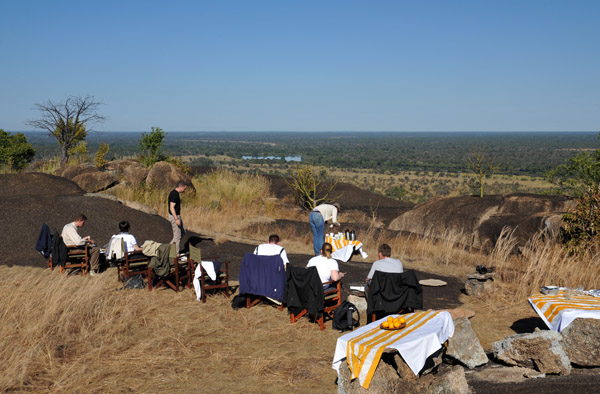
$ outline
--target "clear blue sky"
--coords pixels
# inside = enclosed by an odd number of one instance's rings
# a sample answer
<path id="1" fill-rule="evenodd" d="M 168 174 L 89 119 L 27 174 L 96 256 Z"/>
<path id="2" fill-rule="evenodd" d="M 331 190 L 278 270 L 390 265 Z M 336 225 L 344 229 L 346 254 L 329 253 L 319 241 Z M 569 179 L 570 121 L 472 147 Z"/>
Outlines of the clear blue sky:
<path id="1" fill-rule="evenodd" d="M 98 130 L 149 131 L 152 125 L 168 131 L 244 131 L 248 130 L 349 131 L 593 131 L 600 130 L 600 1 L 503 0 L 493 1 L 286 1 L 282 0 L 200 1 L 95 1 L 1 0 L 0 5 L 0 127 L 8 131 L 31 130 L 24 122 L 39 117 L 33 106 L 48 99 L 60 100 L 69 95 L 92 95 L 104 103 L 100 111 L 110 119 L 92 128 Z"/>

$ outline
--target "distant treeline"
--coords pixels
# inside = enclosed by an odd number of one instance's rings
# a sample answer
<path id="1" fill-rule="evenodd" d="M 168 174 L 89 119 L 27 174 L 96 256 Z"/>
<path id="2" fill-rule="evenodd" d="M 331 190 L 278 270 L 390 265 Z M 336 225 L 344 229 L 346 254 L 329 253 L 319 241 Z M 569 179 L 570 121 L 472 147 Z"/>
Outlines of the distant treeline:
<path id="1" fill-rule="evenodd" d="M 196 156 L 191 164 L 210 164 L 210 156 L 223 155 L 242 161 L 242 156 L 301 156 L 304 163 L 351 169 L 356 168 L 372 169 L 383 172 L 409 171 L 458 172 L 468 171 L 467 157 L 476 148 L 480 148 L 491 156 L 496 157 L 499 168 L 497 173 L 506 174 L 540 176 L 583 150 L 594 150 L 599 148 L 598 133 L 592 132 L 380 132 L 167 132 L 164 148 L 165 153 L 174 156 Z M 141 132 L 90 132 L 87 137 L 89 153 L 94 153 L 103 141 L 110 146 L 109 158 L 138 154 Z M 43 133 L 24 133 L 36 149 L 38 158 L 53 156 L 59 152 L 56 141 Z"/>

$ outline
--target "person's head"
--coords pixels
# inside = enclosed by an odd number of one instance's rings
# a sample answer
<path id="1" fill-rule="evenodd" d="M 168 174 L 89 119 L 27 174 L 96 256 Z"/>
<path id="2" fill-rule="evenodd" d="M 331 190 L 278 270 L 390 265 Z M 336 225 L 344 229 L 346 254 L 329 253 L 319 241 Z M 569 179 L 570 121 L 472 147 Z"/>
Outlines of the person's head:
<path id="1" fill-rule="evenodd" d="M 185 192 L 185 191 L 189 185 L 189 183 L 185 181 L 179 181 L 176 187 L 177 192 L 181 193 Z"/>
<path id="2" fill-rule="evenodd" d="M 271 234 L 269 237 L 269 244 L 279 244 L 280 240 L 279 236 L 276 234 Z"/>
<path id="3" fill-rule="evenodd" d="M 119 224 L 119 228 L 120 232 L 124 233 L 129 232 L 130 226 L 129 222 L 127 221 L 121 221 Z"/>
<path id="4" fill-rule="evenodd" d="M 341 205 L 337 202 L 336 202 L 332 204 L 335 208 L 336 206 L 336 208 L 339 214 L 341 211 Z"/>
<path id="5" fill-rule="evenodd" d="M 331 257 L 333 250 L 332 246 L 331 244 L 326 242 L 327 243 L 324 243 L 321 249 L 321 255 L 327 258 L 331 258 Z"/>
<path id="6" fill-rule="evenodd" d="M 79 228 L 83 227 L 83 226 L 87 220 L 87 217 L 82 213 L 80 213 L 77 217 L 74 222 L 75 226 Z"/>
<path id="7" fill-rule="evenodd" d="M 385 244 L 381 244 L 378 249 L 378 253 L 382 255 L 384 257 L 391 257 L 391 248 L 389 245 Z"/>

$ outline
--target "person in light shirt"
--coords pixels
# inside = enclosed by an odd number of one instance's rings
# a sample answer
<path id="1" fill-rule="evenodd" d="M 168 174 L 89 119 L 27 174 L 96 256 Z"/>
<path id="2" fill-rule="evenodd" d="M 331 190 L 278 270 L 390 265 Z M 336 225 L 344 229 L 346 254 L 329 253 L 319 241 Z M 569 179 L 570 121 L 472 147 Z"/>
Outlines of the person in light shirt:
<path id="1" fill-rule="evenodd" d="M 254 253 L 255 255 L 272 256 L 276 255 L 280 255 L 282 259 L 284 264 L 284 268 L 287 268 L 287 264 L 289 264 L 289 260 L 286 252 L 284 248 L 279 245 L 280 239 L 277 234 L 273 234 L 269 236 L 269 242 L 264 244 L 259 245 L 255 248 Z"/>
<path id="2" fill-rule="evenodd" d="M 81 213 L 74 221 L 65 225 L 62 230 L 61 235 L 66 246 L 79 246 L 83 247 L 87 244 L 94 245 L 89 247 L 88 246 L 90 269 L 89 276 L 95 276 L 99 271 L 99 248 L 93 244 L 95 243 L 90 236 L 81 237 L 78 232 L 78 229 L 82 228 L 87 220 L 87 217 Z M 85 248 L 77 248 L 72 250 L 78 252 L 83 252 Z"/>
<path id="3" fill-rule="evenodd" d="M 333 204 L 321 204 L 315 207 L 309 216 L 309 222 L 313 235 L 313 245 L 314 253 L 317 257 L 319 255 L 324 241 L 324 234 L 325 222 L 330 221 L 332 226 L 340 226 L 337 220 L 337 216 L 341 209 L 339 202 Z"/>
<path id="4" fill-rule="evenodd" d="M 344 273 L 340 272 L 339 269 L 338 262 L 334 259 L 331 256 L 333 249 L 331 243 L 324 243 L 322 246 L 320 255 L 310 259 L 307 265 L 307 268 L 312 267 L 316 267 L 320 278 L 323 283 L 333 280 L 334 281 L 339 281 L 344 277 Z"/>
<path id="5" fill-rule="evenodd" d="M 113 236 L 113 237 L 117 237 L 122 238 L 126 246 L 127 252 L 137 252 L 142 253 L 142 248 L 138 244 L 136 239 L 133 235 L 129 233 L 130 225 L 128 221 L 121 221 L 119 224 L 120 233 Z"/>

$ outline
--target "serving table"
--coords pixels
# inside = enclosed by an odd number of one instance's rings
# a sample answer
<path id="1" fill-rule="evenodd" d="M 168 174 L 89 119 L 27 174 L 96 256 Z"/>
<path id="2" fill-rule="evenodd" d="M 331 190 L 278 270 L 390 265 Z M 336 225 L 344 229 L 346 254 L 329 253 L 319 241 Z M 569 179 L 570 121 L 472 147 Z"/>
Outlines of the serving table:
<path id="1" fill-rule="evenodd" d="M 325 236 L 325 242 L 332 244 L 333 250 L 332 257 L 337 260 L 340 260 L 345 262 L 349 261 L 354 252 L 358 251 L 363 259 L 367 258 L 368 254 L 362 250 L 363 245 L 360 241 L 356 240 L 353 241 L 345 239 L 334 239 L 330 236 Z"/>
<path id="2" fill-rule="evenodd" d="M 344 360 L 351 371 L 353 379 L 358 377 L 362 387 L 368 388 L 378 364 L 384 350 L 389 348 L 397 350 L 416 376 L 425 364 L 427 358 L 441 348 L 443 343 L 454 334 L 454 326 L 452 318 L 449 312 L 443 311 L 428 310 L 401 315 L 405 318 L 407 324 L 404 328 L 396 330 L 387 330 L 380 328 L 380 324 L 388 318 L 386 317 L 359 328 L 338 338 L 333 360 L 332 367 L 338 371 Z M 391 315 L 394 318 L 400 315 Z"/>
<path id="3" fill-rule="evenodd" d="M 530 297 L 528 300 L 532 307 L 550 329 L 559 332 L 563 331 L 571 322 L 578 318 L 589 318 L 600 319 L 600 298 L 583 294 L 573 294 L 569 291 L 562 291 L 554 295 L 546 295 L 538 293 Z"/>

